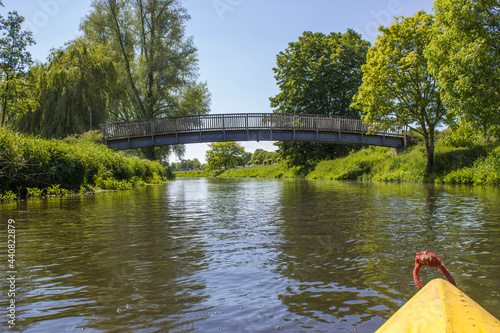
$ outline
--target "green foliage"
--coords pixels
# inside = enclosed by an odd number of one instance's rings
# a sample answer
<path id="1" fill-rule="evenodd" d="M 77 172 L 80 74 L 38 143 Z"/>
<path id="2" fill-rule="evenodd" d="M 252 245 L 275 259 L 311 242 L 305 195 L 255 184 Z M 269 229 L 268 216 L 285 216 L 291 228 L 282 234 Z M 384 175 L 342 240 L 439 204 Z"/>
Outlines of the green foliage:
<path id="1" fill-rule="evenodd" d="M 447 128 L 442 135 L 440 139 L 441 144 L 446 146 L 457 147 L 471 147 L 476 144 L 480 136 L 478 132 L 474 129 L 472 124 L 468 123 L 463 123 L 459 125 Z"/>
<path id="2" fill-rule="evenodd" d="M 286 169 L 279 165 L 259 165 L 257 166 L 247 167 L 243 168 L 233 169 L 228 170 L 219 175 L 219 177 L 229 177 L 233 178 L 238 177 L 267 178 L 287 178 L 285 174 Z"/>
<path id="3" fill-rule="evenodd" d="M 32 70 L 38 75 L 38 97 L 39 107 L 25 117 L 28 131 L 47 137 L 54 137 L 61 138 L 73 134 L 80 134 L 90 129 L 91 118 L 94 127 L 107 121 L 110 102 L 114 92 L 117 88 L 117 73 L 112 55 L 107 48 L 99 45 L 90 44 L 80 39 L 67 44 L 63 49 L 53 50 L 50 56 L 48 65 L 40 65 Z"/>
<path id="4" fill-rule="evenodd" d="M 204 169 L 205 166 L 201 164 L 201 162 L 196 158 L 192 160 L 187 160 L 183 159 L 183 160 L 177 163 L 171 163 L 171 167 L 172 171 L 183 171 L 200 170 Z"/>
<path id="5" fill-rule="evenodd" d="M 426 165 L 426 173 L 430 174 L 432 170 L 434 147 L 434 137 L 436 127 L 445 121 L 446 111 L 441 102 L 440 94 L 433 78 L 428 69 L 428 61 L 424 53 L 435 34 L 433 16 L 420 11 L 411 17 L 399 17 L 397 21 L 387 28 L 381 27 L 382 35 L 378 37 L 376 42 L 368 52 L 366 64 L 362 66 L 363 74 L 363 82 L 354 100 L 353 106 L 360 108 L 364 113 L 363 118 L 366 122 L 375 124 L 382 128 L 401 127 L 416 124 L 414 131 L 422 135 L 425 144 L 427 160 Z"/>
<path id="6" fill-rule="evenodd" d="M 290 43 L 287 49 L 279 53 L 277 57 L 277 67 L 273 69 L 280 91 L 275 97 L 270 98 L 271 104 L 277 113 L 290 113 L 336 115 L 358 115 L 357 111 L 350 107 L 352 96 L 356 93 L 362 78 L 361 66 L 365 61 L 367 51 L 370 43 L 362 40 L 361 36 L 350 29 L 346 33 L 331 33 L 327 35 L 320 33 L 304 32 L 297 42 Z"/>
<path id="7" fill-rule="evenodd" d="M 200 171 L 195 171 L 177 172 L 175 173 L 177 177 L 225 177 L 234 178 L 239 177 L 272 178 L 304 178 L 310 171 L 310 169 L 298 167 L 288 168 L 278 164 L 273 164 L 271 165 L 256 165 L 248 167 L 224 170 L 206 171 L 208 170 Z"/>
<path id="8" fill-rule="evenodd" d="M 112 178 L 107 178 L 103 179 L 102 176 L 98 176 L 96 175 L 94 179 L 94 182 L 97 187 L 101 189 L 110 190 L 123 190 L 130 189 L 133 187 L 133 183 L 130 182 L 126 180 L 122 180 L 120 181 L 116 179 Z"/>
<path id="9" fill-rule="evenodd" d="M 46 192 L 48 196 L 57 196 L 66 195 L 70 193 L 70 191 L 64 188 L 60 188 L 60 184 L 54 184 L 47 188 L 46 187 Z"/>
<path id="10" fill-rule="evenodd" d="M 278 154 L 275 152 L 269 152 L 262 149 L 256 149 L 253 154 L 250 154 L 250 158 L 249 159 L 246 163 L 248 165 L 257 165 L 274 164 L 278 162 Z"/>
<path id="11" fill-rule="evenodd" d="M 226 170 L 237 166 L 241 166 L 245 163 L 243 157 L 245 153 L 244 148 L 240 145 L 234 142 L 219 142 L 215 143 L 209 144 L 209 149 L 206 153 L 207 166 L 206 167 L 207 170 L 213 170 L 222 169 Z"/>
<path id="12" fill-rule="evenodd" d="M 359 145 L 337 144 L 333 144 L 313 142 L 280 142 L 276 144 L 279 147 L 278 152 L 278 157 L 284 165 L 290 168 L 297 167 L 311 167 L 323 160 L 328 159 L 333 159 L 348 155 L 353 150 L 357 150 L 363 147 Z"/>
<path id="13" fill-rule="evenodd" d="M 93 143 L 103 143 L 103 135 L 101 131 L 99 130 L 96 130 L 92 131 L 88 131 L 82 134 L 77 134 L 68 136 L 63 139 L 65 142 L 72 143 L 80 142 Z"/>
<path id="14" fill-rule="evenodd" d="M 365 63 L 369 42 L 362 40 L 361 36 L 349 29 L 346 33 L 331 33 L 327 35 L 320 33 L 304 32 L 297 42 L 290 43 L 287 49 L 279 53 L 277 57 L 277 67 L 273 69 L 280 92 L 274 97 L 270 98 L 271 105 L 276 113 L 290 113 L 359 116 L 359 112 L 350 106 L 353 97 L 357 91 L 362 79 L 361 65 Z M 340 145 L 319 143 L 279 142 L 279 157 L 289 166 L 311 166 L 319 160 L 343 155 L 353 148 Z"/>
<path id="15" fill-rule="evenodd" d="M 371 171 L 373 167 L 385 161 L 390 155 L 387 148 L 375 148 L 373 147 L 354 152 L 347 157 L 337 159 L 329 161 L 323 161 L 319 163 L 311 173 L 307 175 L 307 178 L 315 179 L 348 180 L 361 180 Z"/>
<path id="16" fill-rule="evenodd" d="M 8 123 L 12 123 L 25 111 L 24 107 L 29 107 L 27 95 L 29 95 L 29 91 L 23 79 L 26 75 L 26 71 L 32 63 L 31 55 L 26 49 L 34 43 L 31 32 L 27 31 L 23 31 L 21 26 L 25 19 L 15 11 L 8 13 L 7 19 L 0 15 L 0 31 L 3 35 L 0 39 L 0 86 L 1 120 L 0 126 L 2 127 Z"/>
<path id="17" fill-rule="evenodd" d="M 13 201 L 17 200 L 18 196 L 13 192 L 12 191 L 8 191 L 2 194 L 0 191 L 0 202 L 6 202 Z"/>
<path id="18" fill-rule="evenodd" d="M 316 166 L 315 170 L 308 174 L 306 178 L 319 179 L 347 180 L 397 181 L 404 182 L 472 183 L 479 184 L 497 184 L 500 177 L 500 147 L 490 151 L 489 146 L 476 145 L 466 148 L 460 148 L 438 145 L 436 149 L 436 161 L 433 174 L 425 176 L 425 170 L 426 160 L 423 153 L 424 149 L 423 145 L 419 144 L 396 156 L 392 156 L 388 148 L 372 147 L 353 153 L 346 157 L 330 161 L 323 161 Z"/>
<path id="19" fill-rule="evenodd" d="M 175 171 L 174 174 L 176 178 L 179 177 L 212 177 L 214 172 L 215 171 L 202 170 L 194 170 L 192 171 Z M 219 173 L 219 171 L 217 171 L 215 172 Z"/>
<path id="20" fill-rule="evenodd" d="M 455 170 L 444 176 L 436 179 L 436 182 L 442 183 L 457 184 L 493 185 L 500 185 L 500 147 L 495 147 L 487 156 L 475 160 L 472 166 Z"/>
<path id="21" fill-rule="evenodd" d="M 377 181 L 387 181 L 410 182 L 425 182 L 425 173 L 426 161 L 424 152 L 425 148 L 421 145 L 417 145 L 398 155 L 390 158 L 388 157 L 384 162 L 374 166 L 372 175 L 367 178 Z"/>
<path id="22" fill-rule="evenodd" d="M 443 146 L 439 145 L 436 150 L 436 160 L 434 173 L 437 175 L 442 175 L 452 171 L 470 167 L 478 160 L 484 158 L 488 155 L 489 147 L 481 145 L 473 145 L 469 147 L 457 147 Z"/>
<path id="23" fill-rule="evenodd" d="M 64 141 L 55 139 L 47 140 L 17 134 L 5 129 L 0 129 L 0 189 L 0 193 L 16 192 L 20 189 L 26 189 L 27 196 L 38 196 L 39 192 L 35 188 L 43 190 L 49 195 L 64 195 L 69 191 L 82 192 L 92 188 L 115 189 L 129 188 L 135 184 L 154 183 L 162 182 L 172 175 L 158 162 L 142 160 L 136 157 L 127 157 L 122 153 L 118 153 L 101 144 L 96 144 L 85 139 Z"/>
<path id="24" fill-rule="evenodd" d="M 113 100 L 111 120 L 149 119 L 159 117 L 205 114 L 209 112 L 210 96 L 206 83 L 197 82 L 197 57 L 192 38 L 185 38 L 185 23 L 189 18 L 180 1 L 148 0 L 129 1 L 123 0 L 112 1 L 97 0 L 92 3 L 91 13 L 82 21 L 81 28 L 85 38 L 92 43 L 105 46 L 116 56 L 115 63 L 117 67 L 119 84 L 121 88 Z M 142 150 L 146 157 L 150 159 L 165 158 L 172 150 L 148 148 Z"/>
<path id="25" fill-rule="evenodd" d="M 11 184 L 19 169 L 26 165 L 26 161 L 22 155 L 22 153 L 17 145 L 20 138 L 18 135 L 0 127 L 0 191 L 9 189 Z"/>
<path id="26" fill-rule="evenodd" d="M 43 190 L 35 187 L 36 188 L 27 188 L 27 198 L 39 198 L 43 196 Z"/>
<path id="27" fill-rule="evenodd" d="M 436 35 L 429 46 L 427 53 L 430 63 L 430 68 L 442 90 L 441 94 L 446 107 L 456 115 L 472 124 L 475 128 L 479 128 L 488 133 L 500 135 L 500 127 L 500 67 L 500 5 L 497 0 L 435 0 Z"/>
<path id="28" fill-rule="evenodd" d="M 493 147 L 488 144 L 476 144 L 470 147 L 453 147 L 440 144 L 436 145 L 436 161 L 434 171 L 431 175 L 425 175 L 426 159 L 423 153 L 425 148 L 422 142 L 393 157 L 389 148 L 379 147 L 371 147 L 358 151 L 352 151 L 350 155 L 342 158 L 320 162 L 314 168 L 288 167 L 278 164 L 247 167 L 214 172 L 209 171 L 176 172 L 177 177 L 255 177 L 278 178 L 300 178 L 338 180 L 373 181 L 424 182 L 494 185 L 500 185 L 500 146 Z"/>

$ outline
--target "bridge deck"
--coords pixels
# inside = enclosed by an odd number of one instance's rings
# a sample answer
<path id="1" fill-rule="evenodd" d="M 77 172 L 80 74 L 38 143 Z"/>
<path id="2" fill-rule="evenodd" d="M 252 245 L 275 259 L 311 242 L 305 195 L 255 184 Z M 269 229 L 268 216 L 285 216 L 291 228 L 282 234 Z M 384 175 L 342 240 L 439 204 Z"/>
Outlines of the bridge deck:
<path id="1" fill-rule="evenodd" d="M 400 130 L 382 131 L 376 130 L 374 126 L 364 123 L 358 118 L 335 116 L 289 114 L 222 114 L 218 115 L 207 115 L 163 118 L 126 122 L 101 124 L 102 131 L 107 145 L 115 149 L 128 149 L 152 146 L 209 142 L 232 141 L 300 141 L 335 142 L 344 143 L 375 145 L 400 148 L 405 147 L 405 131 Z"/>

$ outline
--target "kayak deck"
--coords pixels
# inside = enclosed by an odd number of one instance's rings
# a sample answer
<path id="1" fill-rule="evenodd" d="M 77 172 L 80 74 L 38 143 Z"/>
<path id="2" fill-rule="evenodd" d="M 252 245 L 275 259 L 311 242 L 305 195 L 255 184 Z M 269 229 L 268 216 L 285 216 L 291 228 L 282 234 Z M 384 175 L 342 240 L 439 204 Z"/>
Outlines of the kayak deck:
<path id="1" fill-rule="evenodd" d="M 413 297 L 384 324 L 375 333 L 415 333 L 419 332 L 426 333 L 450 333 L 465 332 L 469 333 L 478 332 L 482 333 L 491 332 L 500 332 L 500 321 L 493 316 L 460 290 L 447 281 L 440 279 L 435 279 L 430 282 Z"/>

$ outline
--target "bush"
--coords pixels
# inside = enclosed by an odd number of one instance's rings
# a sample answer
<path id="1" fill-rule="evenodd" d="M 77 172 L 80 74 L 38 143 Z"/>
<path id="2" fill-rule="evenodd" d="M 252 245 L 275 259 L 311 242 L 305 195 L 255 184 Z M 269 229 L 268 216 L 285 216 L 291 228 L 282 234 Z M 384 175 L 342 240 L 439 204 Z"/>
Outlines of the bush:
<path id="1" fill-rule="evenodd" d="M 94 134 L 87 135 L 80 139 L 74 137 L 63 140 L 50 139 L 46 140 L 30 136 L 24 136 L 2 128 L 0 132 L 0 190 L 1 198 L 12 198 L 12 194 L 22 194 L 28 197 L 38 197 L 44 192 L 48 195 L 64 195 L 70 192 L 85 192 L 90 188 L 117 189 L 131 188 L 134 184 L 156 183 L 163 182 L 174 176 L 159 163 L 126 156 L 120 152 L 116 152 L 101 144 L 94 143 L 96 138 Z"/>
<path id="2" fill-rule="evenodd" d="M 500 185 L 500 147 L 497 147 L 485 156 L 486 157 L 478 158 L 472 165 L 472 166 L 456 170 L 437 180 L 439 182 L 453 184 L 465 184 L 488 185 Z"/>

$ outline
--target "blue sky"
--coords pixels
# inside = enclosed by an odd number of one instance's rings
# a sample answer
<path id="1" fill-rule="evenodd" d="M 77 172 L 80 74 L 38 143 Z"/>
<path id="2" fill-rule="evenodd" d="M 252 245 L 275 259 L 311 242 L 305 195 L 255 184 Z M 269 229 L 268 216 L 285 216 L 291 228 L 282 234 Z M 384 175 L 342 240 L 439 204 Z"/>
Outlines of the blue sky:
<path id="1" fill-rule="evenodd" d="M 195 45 L 198 49 L 200 81 L 207 81 L 212 96 L 211 113 L 261 113 L 272 112 L 269 103 L 269 97 L 276 95 L 278 91 L 272 69 L 275 65 L 276 55 L 287 47 L 289 42 L 296 41 L 303 31 L 324 32 L 344 32 L 349 28 L 354 29 L 373 44 L 377 35 L 376 26 L 381 25 L 389 25 L 395 16 L 409 16 L 420 10 L 432 12 L 433 0 L 225 0 L 184 0 L 183 3 L 191 17 L 186 26 L 187 35 L 193 37 Z M 35 60 L 45 61 L 51 48 L 58 48 L 79 35 L 79 25 L 82 19 L 90 10 L 91 0 L 2 0 L 5 6 L 1 12 L 16 10 L 27 19 L 25 27 L 34 32 L 34 38 L 37 44 L 30 49 Z M 186 158 L 205 160 L 206 144 L 186 145 Z M 242 144 L 248 152 L 253 152 L 257 148 L 275 150 L 271 142 L 248 142 Z"/>

